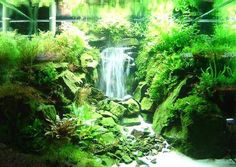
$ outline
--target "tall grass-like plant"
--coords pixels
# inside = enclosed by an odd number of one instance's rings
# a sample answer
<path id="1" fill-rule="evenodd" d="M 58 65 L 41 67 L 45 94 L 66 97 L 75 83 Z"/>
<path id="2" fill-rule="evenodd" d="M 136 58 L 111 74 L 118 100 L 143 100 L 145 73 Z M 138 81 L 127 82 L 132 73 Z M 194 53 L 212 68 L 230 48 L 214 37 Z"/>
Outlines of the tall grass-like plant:
<path id="1" fill-rule="evenodd" d="M 15 39 L 15 34 L 11 33 L 0 33 L 0 70 L 1 76 L 0 74 L 0 79 L 1 83 L 7 81 L 9 81 L 9 78 L 12 71 L 18 64 L 20 53 L 20 52 L 18 49 L 17 42 Z"/>

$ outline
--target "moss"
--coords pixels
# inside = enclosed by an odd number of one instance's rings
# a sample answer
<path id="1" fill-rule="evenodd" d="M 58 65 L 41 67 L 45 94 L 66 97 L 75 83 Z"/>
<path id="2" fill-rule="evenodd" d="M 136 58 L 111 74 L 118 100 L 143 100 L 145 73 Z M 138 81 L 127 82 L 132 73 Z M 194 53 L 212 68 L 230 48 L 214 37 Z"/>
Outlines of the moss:
<path id="1" fill-rule="evenodd" d="M 63 145 L 65 146 L 53 147 L 49 148 L 49 150 L 44 154 L 42 158 L 48 161 L 53 164 L 68 164 L 75 165 L 79 167 L 102 167 L 107 165 L 102 165 L 102 160 L 99 158 L 95 156 L 90 153 L 85 152 L 81 150 L 77 147 L 72 145 Z"/>

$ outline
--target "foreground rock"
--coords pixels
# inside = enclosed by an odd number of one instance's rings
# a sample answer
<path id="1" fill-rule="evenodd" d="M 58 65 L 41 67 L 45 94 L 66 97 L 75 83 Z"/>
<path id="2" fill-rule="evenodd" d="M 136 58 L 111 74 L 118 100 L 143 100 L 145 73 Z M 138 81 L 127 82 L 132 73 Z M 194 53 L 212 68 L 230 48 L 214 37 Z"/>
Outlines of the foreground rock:
<path id="1" fill-rule="evenodd" d="M 154 126 L 157 133 L 162 135 L 180 151 L 185 154 L 197 158 L 219 158 L 225 155 L 226 151 L 224 148 L 226 147 L 227 140 L 225 119 L 222 114 L 219 108 L 215 105 L 211 103 L 200 97 L 194 96 L 190 96 L 185 98 L 177 100 L 176 103 L 162 108 L 156 111 L 154 119 Z"/>

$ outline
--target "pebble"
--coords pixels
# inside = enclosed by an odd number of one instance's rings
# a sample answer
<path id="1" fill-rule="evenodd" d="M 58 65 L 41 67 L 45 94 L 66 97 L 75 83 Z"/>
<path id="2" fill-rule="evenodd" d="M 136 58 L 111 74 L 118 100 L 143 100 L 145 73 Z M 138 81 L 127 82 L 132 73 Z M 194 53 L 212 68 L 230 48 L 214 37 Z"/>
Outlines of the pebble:
<path id="1" fill-rule="evenodd" d="M 157 162 L 157 160 L 156 159 L 152 159 L 151 162 L 151 163 L 156 164 Z"/>

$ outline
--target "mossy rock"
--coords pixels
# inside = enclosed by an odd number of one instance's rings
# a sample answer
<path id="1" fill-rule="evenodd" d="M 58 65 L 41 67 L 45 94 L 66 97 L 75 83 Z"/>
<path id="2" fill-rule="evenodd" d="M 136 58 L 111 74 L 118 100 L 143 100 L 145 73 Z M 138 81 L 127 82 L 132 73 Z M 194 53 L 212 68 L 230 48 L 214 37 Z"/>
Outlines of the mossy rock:
<path id="1" fill-rule="evenodd" d="M 147 83 L 143 81 L 144 82 L 140 82 L 135 90 L 133 95 L 134 99 L 140 102 L 142 99 L 142 98 L 144 95 L 147 88 Z"/>
<path id="2" fill-rule="evenodd" d="M 120 103 L 127 108 L 127 110 L 125 114 L 125 116 L 129 116 L 138 115 L 140 111 L 140 107 L 138 103 L 133 99 L 128 99 L 127 101 Z"/>
<path id="3" fill-rule="evenodd" d="M 226 151 L 225 149 L 226 143 L 226 126 L 225 119 L 222 113 L 218 107 L 214 104 L 201 97 L 194 95 L 192 95 L 182 99 L 178 99 L 175 103 L 166 107 L 166 110 L 158 111 L 155 116 L 155 125 L 155 131 L 159 134 L 163 135 L 176 149 L 185 154 L 192 157 L 197 158 L 220 158 L 225 155 Z"/>
<path id="4" fill-rule="evenodd" d="M 100 122 L 101 125 L 105 127 L 113 127 L 117 125 L 113 119 L 112 117 L 107 117 L 109 118 L 102 118 L 102 120 Z"/>
<path id="5" fill-rule="evenodd" d="M 92 55 L 88 53 L 85 53 L 81 55 L 80 59 L 82 68 L 91 68 L 95 69 L 97 67 L 98 63 L 98 61 L 94 59 Z"/>
<path id="6" fill-rule="evenodd" d="M 150 111 L 152 107 L 154 102 L 153 101 L 152 99 L 145 97 L 144 97 L 141 102 L 140 104 L 141 106 L 141 110 L 144 111 Z"/>
<path id="7" fill-rule="evenodd" d="M 131 118 L 123 118 L 121 122 L 121 124 L 125 126 L 129 126 L 140 125 L 141 123 L 139 118 L 138 117 L 135 117 Z"/>
<path id="8" fill-rule="evenodd" d="M 103 134 L 98 138 L 98 142 L 103 145 L 106 146 L 117 145 L 119 141 L 116 137 L 112 132 L 108 132 L 108 133 Z"/>
<path id="9" fill-rule="evenodd" d="M 73 98 L 75 94 L 78 90 L 81 85 L 82 85 L 84 77 L 86 76 L 84 75 L 76 75 L 70 71 L 68 70 L 67 70 L 63 72 L 58 76 L 57 77 L 58 79 L 60 84 L 66 87 L 64 88 L 67 89 L 66 93 L 72 94 Z"/>
<path id="10" fill-rule="evenodd" d="M 121 118 L 125 113 L 127 109 L 122 105 L 113 101 L 111 101 L 110 104 L 110 112 L 119 118 Z"/>
<path id="11" fill-rule="evenodd" d="M 76 111 L 80 119 L 84 121 L 94 120 L 95 121 L 103 117 L 103 116 L 96 112 L 96 108 L 87 104 L 86 104 L 84 105 L 83 105 L 79 107 L 78 107 L 77 111 Z"/>
<path id="12" fill-rule="evenodd" d="M 100 101 L 98 104 L 98 108 L 101 110 L 109 111 L 110 112 L 119 119 L 122 118 L 122 117 L 125 113 L 127 110 L 127 108 L 126 108 L 122 105 L 116 102 L 108 100 L 109 99 L 107 99 Z"/>

